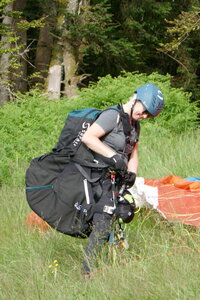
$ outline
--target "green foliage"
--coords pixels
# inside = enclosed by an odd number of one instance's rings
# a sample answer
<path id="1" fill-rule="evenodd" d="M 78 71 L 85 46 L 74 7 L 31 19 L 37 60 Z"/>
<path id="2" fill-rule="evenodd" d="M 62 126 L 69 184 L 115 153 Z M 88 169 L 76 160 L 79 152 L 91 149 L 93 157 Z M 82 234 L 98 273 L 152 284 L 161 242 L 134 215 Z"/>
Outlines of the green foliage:
<path id="1" fill-rule="evenodd" d="M 25 168 L 32 158 L 43 154 L 51 150 L 57 141 L 59 135 L 69 111 L 85 107 L 96 107 L 102 109 L 111 105 L 119 103 L 120 99 L 125 103 L 137 87 L 145 83 L 150 82 L 154 83 L 159 86 L 164 95 L 166 104 L 163 112 L 157 118 L 150 120 L 143 120 L 142 125 L 144 133 L 144 137 L 155 136 L 160 137 L 164 134 L 169 136 L 175 133 L 180 133 L 189 130 L 195 129 L 197 125 L 197 108 L 194 104 L 190 103 L 190 94 L 186 93 L 181 89 L 175 89 L 170 86 L 170 76 L 165 76 L 154 73 L 148 76 L 144 74 L 139 74 L 125 73 L 115 79 L 108 75 L 100 80 L 96 83 L 92 83 L 90 87 L 81 91 L 79 97 L 71 102 L 68 100 L 50 101 L 38 91 L 34 90 L 25 95 L 19 94 L 17 103 L 8 103 L 4 106 L 0 107 L 0 141 L 1 153 L 0 180 L 7 183 L 18 184 L 23 182 Z"/>
<path id="2" fill-rule="evenodd" d="M 199 18 L 200 8 L 195 7 L 192 11 L 186 12 L 182 11 L 178 18 L 172 21 L 168 21 L 167 23 L 172 25 L 167 28 L 167 32 L 171 37 L 171 42 L 167 43 L 164 45 L 162 45 L 162 51 L 171 52 L 173 53 L 188 37 L 192 31 L 195 31 L 200 30 L 200 16 Z"/>
<path id="3" fill-rule="evenodd" d="M 5 7 L 13 1 L 11 0 L 0 0 L 0 13 L 4 13 L 5 11 Z"/>
<path id="4" fill-rule="evenodd" d="M 160 48 L 157 49 L 172 59 L 178 64 L 176 86 L 182 85 L 186 90 L 193 90 L 193 97 L 199 97 L 198 86 L 196 89 L 196 85 L 198 85 L 198 76 L 199 60 L 195 59 L 198 57 L 199 49 L 195 49 L 196 40 L 199 40 L 200 32 L 200 16 L 199 18 L 200 8 L 198 7 L 193 7 L 188 11 L 182 11 L 176 19 L 169 21 L 165 21 L 169 24 L 167 28 L 167 42 L 163 43 L 160 43 Z"/>
<path id="5" fill-rule="evenodd" d="M 1 126 L 3 133 L 6 133 L 8 140 L 6 141 L 12 140 L 13 148 L 10 148 L 10 142 L 5 145 L 4 151 L 9 154 L 10 158 L 14 158 L 17 153 L 24 159 L 28 156 L 28 159 L 30 159 L 30 153 L 36 151 L 40 149 L 43 151 L 47 150 L 53 139 L 55 140 L 55 133 L 58 129 L 59 119 L 62 123 L 67 112 L 63 112 L 63 102 L 57 103 L 52 101 L 48 101 L 45 97 L 41 96 L 37 91 L 32 91 L 25 95 L 20 95 L 20 100 L 19 97 L 17 103 L 9 103 L 5 106 L 2 107 L 0 112 L 1 116 Z M 57 111 L 54 115 L 53 111 Z M 15 137 L 17 139 L 12 139 Z"/>
<path id="6" fill-rule="evenodd" d="M 21 77 L 24 75 L 20 69 L 23 60 L 28 61 L 27 58 L 28 47 L 26 48 L 26 41 L 23 37 L 23 33 L 31 28 L 39 28 L 44 26 L 45 17 L 41 17 L 41 18 L 30 21 L 25 20 L 24 16 L 22 11 L 17 11 L 13 9 L 14 6 L 13 1 L 0 1 L 0 12 L 1 10 L 3 15 L 2 19 L 4 20 L 0 24 L 0 34 L 1 38 L 0 43 L 0 49 L 1 61 L 0 76 L 1 84 L 8 88 L 9 88 L 9 94 L 11 90 L 17 90 L 20 88 L 16 84 L 15 80 L 13 80 L 13 77 Z M 28 80 L 25 77 L 24 80 Z"/>
<path id="7" fill-rule="evenodd" d="M 104 70 L 106 69 L 106 65 L 114 68 L 119 71 L 125 67 L 127 59 L 137 61 L 138 53 L 137 48 L 139 47 L 126 38 L 118 34 L 119 28 L 119 24 L 113 19 L 113 15 L 111 12 L 111 5 L 108 0 L 104 0 L 97 3 L 91 4 L 93 5 L 83 6 L 78 14 L 71 14 L 65 9 L 62 10 L 65 16 L 64 26 L 61 29 L 60 35 L 70 41 L 70 43 L 74 48 L 76 52 L 79 46 L 80 47 L 79 51 L 83 58 L 84 62 L 80 67 L 85 69 L 87 65 L 91 67 L 90 65 L 101 65 L 101 67 L 98 71 L 100 76 L 105 74 Z"/>
<path id="8" fill-rule="evenodd" d="M 165 64 L 161 67 L 159 62 L 160 58 L 155 50 L 157 44 L 165 38 L 165 23 L 164 18 L 170 15 L 172 9 L 172 5 L 169 1 L 165 1 L 159 2 L 152 0 L 146 0 L 140 1 L 140 4 L 138 6 L 138 1 L 133 0 L 131 1 L 122 1 L 118 4 L 119 8 L 117 11 L 116 6 L 113 10 L 114 18 L 118 19 L 120 25 L 118 31 L 118 35 L 127 38 L 129 42 L 130 42 L 137 46 L 137 60 L 131 60 L 129 56 L 127 56 L 127 64 L 125 70 L 138 70 L 141 72 L 151 72 L 157 70 L 162 70 L 165 68 Z"/>
<path id="9" fill-rule="evenodd" d="M 14 53 L 19 50 L 24 46 L 17 43 L 20 39 L 20 36 L 17 35 L 17 29 L 21 30 L 26 31 L 31 28 L 35 28 L 44 26 L 44 23 L 45 17 L 41 17 L 40 19 L 31 21 L 30 22 L 24 19 L 23 13 L 21 11 L 17 11 L 13 10 L 7 8 L 4 2 L 3 4 L 1 0 L 0 4 L 0 8 L 1 8 L 5 18 L 6 16 L 12 19 L 12 20 L 9 24 L 1 23 L 0 24 L 0 36 L 4 37 L 3 41 L 0 42 L 1 50 L 0 54 L 7 53 Z M 10 50 L 3 46 L 9 44 L 12 46 Z M 11 4 L 9 3 L 13 2 L 8 0 L 6 4 Z"/>

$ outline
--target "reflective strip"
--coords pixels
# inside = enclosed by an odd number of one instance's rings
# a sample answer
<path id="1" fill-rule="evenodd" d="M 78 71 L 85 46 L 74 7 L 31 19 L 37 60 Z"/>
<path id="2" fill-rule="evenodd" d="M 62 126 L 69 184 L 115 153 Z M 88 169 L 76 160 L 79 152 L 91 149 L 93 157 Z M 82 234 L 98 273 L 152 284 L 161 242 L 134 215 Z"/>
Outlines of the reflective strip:
<path id="1" fill-rule="evenodd" d="M 89 204 L 90 204 L 90 199 L 89 195 L 88 184 L 87 179 L 85 179 L 83 180 L 85 193 L 86 199 L 86 203 Z"/>
<path id="2" fill-rule="evenodd" d="M 31 187 L 26 187 L 26 190 L 33 190 L 46 189 L 51 189 L 55 186 L 52 185 L 48 185 L 50 186 L 45 186 Z"/>

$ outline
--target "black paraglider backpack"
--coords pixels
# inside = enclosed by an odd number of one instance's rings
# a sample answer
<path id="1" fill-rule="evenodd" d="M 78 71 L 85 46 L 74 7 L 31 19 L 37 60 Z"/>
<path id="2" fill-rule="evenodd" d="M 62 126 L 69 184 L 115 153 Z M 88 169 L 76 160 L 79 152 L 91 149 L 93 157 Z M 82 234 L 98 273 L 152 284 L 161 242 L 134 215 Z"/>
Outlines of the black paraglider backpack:
<path id="1" fill-rule="evenodd" d="M 103 111 L 93 108 L 87 108 L 87 109 L 72 111 L 68 116 L 64 127 L 60 135 L 59 140 L 53 151 L 45 154 L 32 160 L 30 165 L 26 172 L 26 195 L 28 203 L 32 210 L 44 220 L 52 227 L 61 232 L 73 236 L 86 237 L 90 232 L 90 223 L 92 219 L 95 207 L 95 203 L 92 190 L 92 184 L 101 178 L 91 178 L 91 168 L 96 166 L 93 162 L 93 154 L 81 141 L 81 137 L 90 125 L 91 125 Z M 120 106 L 114 106 L 107 109 L 114 109 L 121 113 Z M 74 157 L 76 157 L 76 162 L 72 162 Z"/>

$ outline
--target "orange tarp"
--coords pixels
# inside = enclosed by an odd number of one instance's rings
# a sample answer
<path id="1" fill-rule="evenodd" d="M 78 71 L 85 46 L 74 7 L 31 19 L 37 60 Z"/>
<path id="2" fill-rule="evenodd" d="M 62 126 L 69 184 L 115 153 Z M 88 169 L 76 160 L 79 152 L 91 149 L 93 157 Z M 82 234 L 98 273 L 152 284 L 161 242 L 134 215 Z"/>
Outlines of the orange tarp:
<path id="1" fill-rule="evenodd" d="M 171 221 L 177 221 L 195 226 L 200 226 L 200 182 L 196 181 L 192 182 L 179 177 L 174 175 L 170 175 L 164 178 L 156 179 L 145 179 L 144 184 L 158 188 L 158 203 L 157 210 L 163 214 L 165 218 Z"/>
<path id="2" fill-rule="evenodd" d="M 34 229 L 34 228 L 40 231 L 41 232 L 45 232 L 49 230 L 50 228 L 50 227 L 43 219 L 38 216 L 35 212 L 31 211 L 27 216 L 26 219 L 26 223 L 30 229 Z"/>

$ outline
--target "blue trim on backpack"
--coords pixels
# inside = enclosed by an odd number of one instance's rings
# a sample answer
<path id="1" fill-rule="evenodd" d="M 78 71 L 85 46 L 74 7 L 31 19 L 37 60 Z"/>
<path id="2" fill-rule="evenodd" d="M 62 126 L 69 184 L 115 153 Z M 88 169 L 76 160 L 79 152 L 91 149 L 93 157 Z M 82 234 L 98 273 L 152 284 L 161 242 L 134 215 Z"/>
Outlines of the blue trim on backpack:
<path id="1" fill-rule="evenodd" d="M 88 115 L 86 116 L 90 116 L 91 119 L 95 119 L 93 118 L 101 112 L 102 111 L 94 108 L 84 108 L 86 109 L 75 110 L 71 111 L 67 117 L 69 118 L 70 117 L 79 117 L 77 118 L 84 117 L 87 113 Z"/>
<path id="2" fill-rule="evenodd" d="M 120 110 L 116 107 L 118 107 L 118 105 L 115 105 L 111 106 L 106 109 L 102 110 L 95 108 L 91 107 L 82 109 L 76 110 L 71 111 L 68 115 L 67 118 L 70 117 L 88 117 L 92 119 L 93 119 L 99 114 L 106 110 L 111 109 Z"/>
<path id="3" fill-rule="evenodd" d="M 47 185 L 49 186 L 45 186 L 31 187 L 26 187 L 26 190 L 33 190 L 46 189 L 51 189 L 55 186 L 51 185 Z"/>

